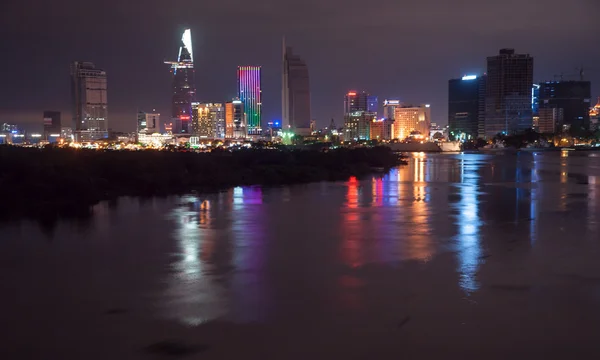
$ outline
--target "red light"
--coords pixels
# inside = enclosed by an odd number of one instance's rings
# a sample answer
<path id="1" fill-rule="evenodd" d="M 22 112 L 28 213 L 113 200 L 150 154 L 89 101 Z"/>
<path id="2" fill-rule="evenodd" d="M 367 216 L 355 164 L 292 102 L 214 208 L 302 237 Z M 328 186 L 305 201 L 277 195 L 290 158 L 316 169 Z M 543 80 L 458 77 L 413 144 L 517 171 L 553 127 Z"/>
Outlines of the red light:
<path id="1" fill-rule="evenodd" d="M 349 91 L 348 96 L 355 96 L 358 94 L 355 92 L 350 92 Z"/>
<path id="2" fill-rule="evenodd" d="M 190 116 L 186 115 L 180 115 L 180 120 L 190 120 Z"/>

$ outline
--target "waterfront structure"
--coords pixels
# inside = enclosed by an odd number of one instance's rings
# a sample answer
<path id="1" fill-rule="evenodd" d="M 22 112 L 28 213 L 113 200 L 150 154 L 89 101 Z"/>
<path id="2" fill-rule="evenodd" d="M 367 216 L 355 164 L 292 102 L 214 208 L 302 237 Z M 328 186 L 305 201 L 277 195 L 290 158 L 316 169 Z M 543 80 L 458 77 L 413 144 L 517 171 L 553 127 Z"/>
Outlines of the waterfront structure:
<path id="1" fill-rule="evenodd" d="M 137 132 L 140 133 L 148 133 L 146 134 L 160 133 L 160 114 L 152 112 L 153 113 L 147 113 L 139 110 L 137 117 Z"/>
<path id="2" fill-rule="evenodd" d="M 232 139 L 242 139 L 247 137 L 246 115 L 244 109 L 244 105 L 242 101 L 238 99 L 232 101 L 225 104 L 225 138 Z"/>
<path id="3" fill-rule="evenodd" d="M 461 78 L 449 80 L 448 97 L 448 123 L 451 136 L 455 139 L 459 139 L 466 140 L 484 136 L 485 106 L 486 82 L 486 76 L 466 75 Z"/>
<path id="4" fill-rule="evenodd" d="M 552 81 L 550 82 L 543 82 L 539 84 L 539 109 L 558 109 L 562 110 L 562 116 L 559 122 L 555 124 L 556 130 L 560 131 L 570 129 L 587 130 L 590 126 L 590 120 L 589 111 L 591 104 L 591 83 L 588 81 Z"/>
<path id="5" fill-rule="evenodd" d="M 73 114 L 73 121 L 75 133 L 75 137 L 77 141 L 89 141 L 108 138 L 107 78 L 106 71 L 96 68 L 94 64 L 90 62 L 80 62 L 76 61 L 71 64 L 71 82 Z"/>
<path id="6" fill-rule="evenodd" d="M 177 61 L 167 61 L 164 63 L 170 65 L 173 78 L 172 88 L 173 88 L 171 121 L 172 125 L 172 132 L 178 134 L 187 134 L 191 132 L 192 112 L 192 102 L 194 101 L 196 92 L 194 74 L 194 66 L 191 29 L 186 29 L 183 33 L 179 50 Z"/>
<path id="7" fill-rule="evenodd" d="M 405 105 L 395 108 L 394 131 L 394 139 L 404 140 L 410 136 L 412 132 L 418 132 L 426 136 L 430 133 L 429 132 L 431 121 L 431 109 L 429 104 L 419 106 Z"/>
<path id="8" fill-rule="evenodd" d="M 514 49 L 501 49 L 498 55 L 487 57 L 487 80 L 486 87 L 484 137 L 491 138 L 499 133 L 514 134 L 532 128 L 533 115 L 532 110 L 533 66 L 533 58 L 528 54 L 516 54 Z"/>
<path id="9" fill-rule="evenodd" d="M 193 134 L 201 138 L 223 138 L 225 135 L 225 110 L 222 103 L 193 103 L 193 121 L 192 126 L 193 130 Z"/>
<path id="10" fill-rule="evenodd" d="M 376 114 L 365 111 L 355 111 L 349 113 L 345 115 L 344 122 L 344 141 L 369 140 L 371 139 L 370 132 L 370 126 L 372 121 L 376 119 Z"/>
<path id="11" fill-rule="evenodd" d="M 367 113 L 369 110 L 369 99 L 370 95 L 364 91 L 360 92 L 352 90 L 345 95 L 344 102 L 344 115 L 347 115 L 353 113 L 362 111 Z"/>
<path id="12" fill-rule="evenodd" d="M 395 116 L 395 111 L 396 107 L 402 106 L 402 103 L 398 100 L 393 100 L 385 99 L 383 105 L 383 118 L 387 119 L 391 119 L 393 120 Z"/>
<path id="13" fill-rule="evenodd" d="M 393 138 L 394 130 L 394 120 L 390 119 L 383 118 L 379 119 L 373 119 L 370 124 L 370 129 L 369 133 L 370 139 L 375 140 L 390 140 Z"/>
<path id="14" fill-rule="evenodd" d="M 298 135 L 306 136 L 311 134 L 310 125 L 311 113 L 310 90 L 309 74 L 307 65 L 300 57 L 294 54 L 291 47 L 286 47 L 284 42 L 283 63 L 282 102 L 282 126 L 285 131 L 290 131 Z"/>
<path id="15" fill-rule="evenodd" d="M 46 140 L 55 140 L 60 137 L 61 127 L 61 112 L 57 111 L 43 111 L 43 138 Z"/>
<path id="16" fill-rule="evenodd" d="M 243 109 L 245 116 L 245 125 L 247 129 L 247 135 L 255 138 L 261 135 L 262 131 L 261 119 L 262 113 L 262 101 L 261 78 L 261 66 L 239 66 L 237 71 L 238 87 L 238 98 L 243 104 Z"/>

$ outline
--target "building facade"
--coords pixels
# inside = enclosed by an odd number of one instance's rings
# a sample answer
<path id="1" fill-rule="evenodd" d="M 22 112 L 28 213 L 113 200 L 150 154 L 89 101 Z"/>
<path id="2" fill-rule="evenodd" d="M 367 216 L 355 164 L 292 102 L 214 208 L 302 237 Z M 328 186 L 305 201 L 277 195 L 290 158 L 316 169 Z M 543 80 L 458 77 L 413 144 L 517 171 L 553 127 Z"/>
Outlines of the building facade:
<path id="1" fill-rule="evenodd" d="M 564 122 L 564 113 L 563 109 L 557 108 L 540 108 L 534 118 L 534 128 L 537 132 L 545 134 L 551 134 L 555 133 L 559 125 Z"/>
<path id="2" fill-rule="evenodd" d="M 283 66 L 282 97 L 282 126 L 285 131 L 290 131 L 298 135 L 306 136 L 310 134 L 311 107 L 309 74 L 307 65 L 300 57 L 294 54 L 291 47 L 286 47 L 284 43 Z"/>
<path id="3" fill-rule="evenodd" d="M 369 110 L 369 99 L 370 95 L 365 91 L 359 92 L 353 90 L 348 92 L 345 96 L 344 101 L 344 115 L 362 111 L 367 113 Z"/>
<path id="4" fill-rule="evenodd" d="M 383 119 L 373 119 L 370 124 L 370 140 L 389 140 L 393 139 L 394 131 L 394 120 L 382 118 Z"/>
<path id="5" fill-rule="evenodd" d="M 560 131 L 568 129 L 573 129 L 588 130 L 590 126 L 589 110 L 591 105 L 591 83 L 588 81 L 554 81 L 539 83 L 539 109 L 562 109 L 562 118 L 556 125 L 556 130 Z"/>
<path id="6" fill-rule="evenodd" d="M 395 116 L 395 109 L 398 107 L 402 106 L 402 103 L 398 100 L 393 100 L 385 99 L 383 105 L 383 118 L 387 119 L 391 119 L 393 120 Z"/>
<path id="7" fill-rule="evenodd" d="M 62 127 L 61 120 L 61 113 L 58 111 L 43 111 L 43 137 L 45 140 L 49 140 L 52 138 L 56 138 L 60 137 Z"/>
<path id="8" fill-rule="evenodd" d="M 246 118 L 243 102 L 238 99 L 232 101 L 225 104 L 225 138 L 232 139 L 242 139 L 247 137 Z"/>
<path id="9" fill-rule="evenodd" d="M 238 98 L 243 104 L 243 109 L 245 113 L 245 122 L 247 130 L 247 135 L 251 137 L 256 137 L 261 135 L 262 131 L 262 101 L 261 78 L 261 66 L 239 66 L 237 75 L 238 83 Z"/>
<path id="10" fill-rule="evenodd" d="M 484 135 L 485 108 L 486 76 L 467 75 L 461 78 L 449 80 L 449 84 L 448 97 L 449 101 L 448 106 L 448 123 L 451 136 L 456 139 L 474 139 Z"/>
<path id="11" fill-rule="evenodd" d="M 371 122 L 376 119 L 376 114 L 365 111 L 357 111 L 346 114 L 344 120 L 344 141 L 371 140 L 370 130 Z"/>
<path id="12" fill-rule="evenodd" d="M 378 98 L 377 96 L 369 95 L 367 98 L 367 111 L 371 113 L 377 114 L 379 109 L 378 108 Z"/>
<path id="13" fill-rule="evenodd" d="M 160 123 L 160 114 L 156 113 L 148 113 L 140 111 L 137 116 L 137 132 L 140 133 L 142 132 L 147 134 L 160 133 L 161 124 Z"/>
<path id="14" fill-rule="evenodd" d="M 429 105 L 423 105 L 417 106 L 408 105 L 399 107 L 395 108 L 394 131 L 394 139 L 398 139 L 402 141 L 409 137 L 410 134 L 414 132 L 418 132 L 426 136 L 428 135 L 431 122 L 431 113 Z"/>
<path id="15" fill-rule="evenodd" d="M 193 130 L 193 134 L 202 138 L 209 138 L 213 139 L 225 137 L 225 109 L 221 103 L 193 103 L 193 121 L 192 126 Z"/>
<path id="16" fill-rule="evenodd" d="M 500 133 L 513 134 L 532 128 L 533 115 L 532 110 L 533 66 L 533 58 L 528 54 L 516 54 L 514 49 L 501 49 L 498 55 L 487 58 L 487 77 L 486 90 L 484 136 L 490 138 Z"/>
<path id="17" fill-rule="evenodd" d="M 172 114 L 171 118 L 172 128 L 172 132 L 178 134 L 184 134 L 191 133 L 192 111 L 192 103 L 195 99 L 196 90 L 195 86 L 193 54 L 191 30 L 187 28 L 183 33 L 177 61 L 166 61 L 165 63 L 171 66 L 171 72 L 173 75 L 173 80 L 172 87 L 173 91 L 172 102 Z"/>
<path id="18" fill-rule="evenodd" d="M 108 134 L 107 79 L 106 71 L 96 68 L 94 64 L 90 62 L 73 62 L 71 68 L 71 80 L 73 115 L 73 127 L 75 131 L 75 137 L 77 141 L 90 141 L 107 138 Z"/>

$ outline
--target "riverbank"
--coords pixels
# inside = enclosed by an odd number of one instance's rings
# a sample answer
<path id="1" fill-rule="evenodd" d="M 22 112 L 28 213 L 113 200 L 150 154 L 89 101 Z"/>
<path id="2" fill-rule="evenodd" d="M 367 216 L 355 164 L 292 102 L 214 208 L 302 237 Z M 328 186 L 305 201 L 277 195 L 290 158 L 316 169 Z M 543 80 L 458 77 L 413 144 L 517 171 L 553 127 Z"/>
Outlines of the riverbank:
<path id="1" fill-rule="evenodd" d="M 102 151 L 48 148 L 40 149 L 5 146 L 0 146 L 0 187 L 3 191 L 0 207 L 0 218 L 27 217 L 40 217 L 54 215 L 75 215 L 89 210 L 92 205 L 121 196 L 162 196 L 183 194 L 196 191 L 203 192 L 216 191 L 235 186 L 248 186 L 255 185 L 272 186 L 323 181 L 343 181 L 351 176 L 362 177 L 372 173 L 375 169 L 386 171 L 404 162 L 388 148 L 382 147 L 351 149 L 338 149 L 325 152 L 302 150 L 261 150 L 217 151 L 209 153 L 150 151 Z"/>

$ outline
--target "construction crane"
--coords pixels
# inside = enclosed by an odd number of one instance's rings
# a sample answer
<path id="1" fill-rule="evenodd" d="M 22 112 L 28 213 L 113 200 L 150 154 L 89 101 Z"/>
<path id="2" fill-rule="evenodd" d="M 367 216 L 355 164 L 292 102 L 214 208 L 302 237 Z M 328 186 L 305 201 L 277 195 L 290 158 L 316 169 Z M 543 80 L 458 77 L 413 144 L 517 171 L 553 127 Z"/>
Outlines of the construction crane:
<path id="1" fill-rule="evenodd" d="M 561 81 L 563 81 L 565 76 L 566 76 L 572 79 L 577 77 L 580 81 L 584 81 L 584 70 L 583 66 L 579 67 L 575 67 L 576 73 L 574 73 L 566 74 L 562 72 L 560 74 L 556 74 L 554 75 L 554 79 L 556 82 L 557 78 Z M 587 68 L 585 69 L 589 70 L 591 69 Z"/>

